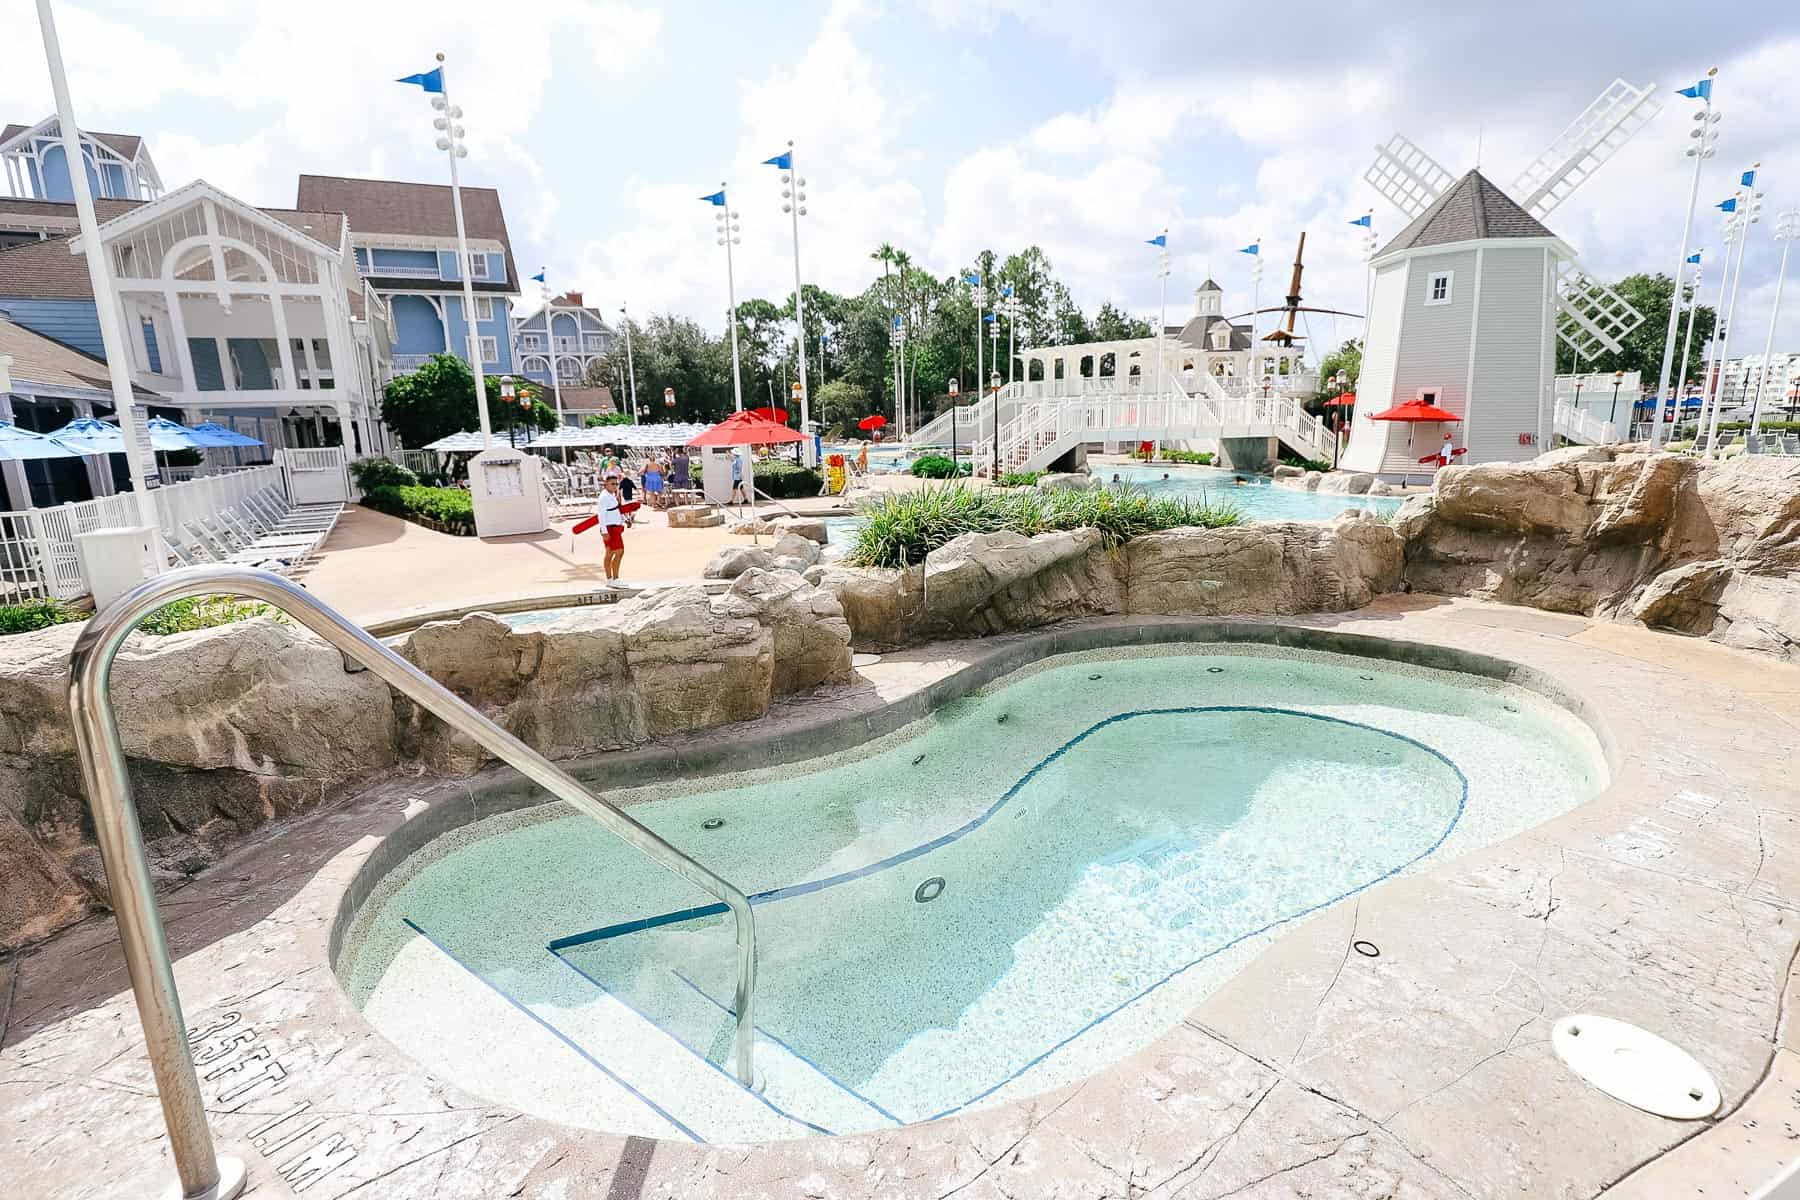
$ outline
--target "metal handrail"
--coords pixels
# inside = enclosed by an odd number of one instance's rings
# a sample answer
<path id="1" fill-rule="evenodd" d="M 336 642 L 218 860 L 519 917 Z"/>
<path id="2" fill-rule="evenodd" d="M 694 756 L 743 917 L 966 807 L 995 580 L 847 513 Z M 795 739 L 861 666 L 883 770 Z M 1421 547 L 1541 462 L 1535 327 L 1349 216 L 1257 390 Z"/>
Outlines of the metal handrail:
<path id="1" fill-rule="evenodd" d="M 738 1079 L 752 1087 L 752 1002 L 756 961 L 753 911 L 746 895 L 570 776 L 356 625 L 294 583 L 268 572 L 243 567 L 205 566 L 173 571 L 137 586 L 93 618 L 80 633 L 70 657 L 69 704 L 85 790 L 88 794 L 121 940 L 184 1198 L 226 1200 L 242 1189 L 243 1163 L 215 1156 L 173 973 L 171 958 L 156 903 L 110 691 L 110 669 L 124 641 L 144 616 L 173 600 L 223 593 L 249 597 L 275 606 L 550 793 L 586 813 L 641 852 L 723 902 L 735 915 L 738 955 L 736 1054 Z"/>

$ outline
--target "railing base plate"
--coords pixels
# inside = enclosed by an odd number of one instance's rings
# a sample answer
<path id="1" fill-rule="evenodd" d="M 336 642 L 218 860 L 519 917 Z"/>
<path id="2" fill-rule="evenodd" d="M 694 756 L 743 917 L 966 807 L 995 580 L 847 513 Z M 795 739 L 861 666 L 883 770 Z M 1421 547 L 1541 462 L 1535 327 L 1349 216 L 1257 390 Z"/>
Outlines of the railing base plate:
<path id="1" fill-rule="evenodd" d="M 221 1178 L 215 1187 L 191 1196 L 183 1194 L 179 1181 L 163 1194 L 164 1200 L 232 1200 L 243 1192 L 246 1181 L 246 1167 L 242 1160 L 231 1156 L 221 1156 L 216 1159 Z"/>

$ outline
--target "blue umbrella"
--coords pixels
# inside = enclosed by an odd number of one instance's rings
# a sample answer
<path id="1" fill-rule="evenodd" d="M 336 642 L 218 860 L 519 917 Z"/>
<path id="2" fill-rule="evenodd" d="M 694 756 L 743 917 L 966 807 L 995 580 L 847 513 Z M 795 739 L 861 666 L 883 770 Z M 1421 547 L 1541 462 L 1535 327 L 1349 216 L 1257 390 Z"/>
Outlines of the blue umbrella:
<path id="1" fill-rule="evenodd" d="M 79 417 L 48 436 L 77 455 L 122 453 L 124 449 L 123 436 L 117 427 L 91 417 Z"/>
<path id="2" fill-rule="evenodd" d="M 264 442 L 240 433 L 216 422 L 203 422 L 189 428 L 197 443 L 207 447 L 239 447 L 264 446 Z"/>
<path id="3" fill-rule="evenodd" d="M 18 427 L 11 422 L 0 420 L 0 460 L 15 461 L 80 457 L 79 455 L 60 445 L 49 437 Z"/>
<path id="4" fill-rule="evenodd" d="M 186 450 L 202 448 L 206 443 L 195 437 L 192 430 L 166 418 L 152 417 L 147 423 L 152 449 L 158 451 Z"/>

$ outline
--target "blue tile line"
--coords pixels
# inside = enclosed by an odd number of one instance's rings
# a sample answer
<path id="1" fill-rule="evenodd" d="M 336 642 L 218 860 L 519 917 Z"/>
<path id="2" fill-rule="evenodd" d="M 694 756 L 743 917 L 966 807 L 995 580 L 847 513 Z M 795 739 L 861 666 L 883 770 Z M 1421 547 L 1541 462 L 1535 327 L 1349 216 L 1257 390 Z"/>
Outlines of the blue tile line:
<path id="1" fill-rule="evenodd" d="M 444 945 L 409 918 L 402 918 L 404 923 L 446 957 L 520 1012 L 548 1032 L 693 1141 L 704 1144 L 705 1140 L 678 1119 L 597 1059 L 561 1031 L 554 1027 L 472 968 Z"/>
<path id="2" fill-rule="evenodd" d="M 836 1136 L 835 1132 L 813 1123 L 786 1111 L 752 1089 L 746 1087 L 733 1075 L 691 1046 L 672 1030 L 609 988 L 598 979 L 564 957 L 558 951 L 550 950 L 553 957 L 603 993 L 666 1035 L 677 1045 L 727 1080 L 730 1084 L 746 1093 L 782 1118 L 796 1123 L 824 1136 Z"/>
<path id="3" fill-rule="evenodd" d="M 1187 706 L 1183 707 L 1130 711 L 1108 717 L 1076 735 L 1038 762 L 983 813 L 951 833 L 866 866 L 818 881 L 767 890 L 748 897 L 752 904 L 792 898 L 846 883 L 903 863 L 962 838 L 991 819 L 1038 774 L 1084 740 L 1110 725 L 1141 716 L 1228 712 L 1285 715 L 1369 731 L 1409 744 L 1444 763 L 1459 780 L 1460 792 L 1454 814 L 1433 844 L 1411 859 L 1362 884 L 1232 939 L 1173 971 L 1075 1031 L 993 1085 L 950 1108 L 922 1119 L 929 1121 L 952 1115 L 994 1093 L 1099 1025 L 1196 966 L 1248 940 L 1305 917 L 1386 881 L 1436 852 L 1455 829 L 1465 811 L 1470 783 L 1458 765 L 1444 753 L 1410 736 L 1363 723 L 1321 714 L 1268 706 Z M 727 912 L 727 906 L 716 904 L 625 923 L 558 939 L 548 946 L 561 959 L 560 950 L 695 917 Z M 598 980 L 568 964 L 603 989 Z M 675 1040 L 693 1052 L 678 1036 Z"/>
<path id="4" fill-rule="evenodd" d="M 900 1125 L 908 1124 L 906 1119 L 899 1117 L 869 1097 L 848 1086 L 827 1071 L 817 1062 L 765 1027 L 753 1024 L 753 1030 L 787 1051 L 831 1084 L 877 1113 Z M 736 1010 L 716 999 L 680 972 L 671 970 L 674 977 L 712 1005 L 735 1020 Z"/>

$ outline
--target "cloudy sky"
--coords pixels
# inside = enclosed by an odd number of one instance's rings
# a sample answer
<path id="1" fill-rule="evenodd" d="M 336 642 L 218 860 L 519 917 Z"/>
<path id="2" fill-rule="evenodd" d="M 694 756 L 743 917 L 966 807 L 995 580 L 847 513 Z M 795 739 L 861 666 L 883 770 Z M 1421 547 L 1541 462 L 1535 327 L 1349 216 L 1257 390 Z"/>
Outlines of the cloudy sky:
<path id="1" fill-rule="evenodd" d="M 1693 245 L 1707 250 L 1706 302 L 1717 295 L 1720 222 L 1714 209 L 1743 169 L 1760 159 L 1767 209 L 1747 254 L 1732 353 L 1760 351 L 1775 289 L 1774 215 L 1800 199 L 1800 4 L 1752 0 L 1715 13 L 1659 0 L 1627 7 L 1581 0 L 1442 3 L 1288 0 L 1275 21 L 1265 6 L 1081 0 L 793 0 L 764 5 L 697 0 L 500 5 L 452 0 L 327 0 L 279 6 L 224 0 L 56 0 L 79 120 L 92 128 L 144 134 L 168 185 L 202 177 L 255 204 L 292 205 L 300 171 L 441 181 L 424 94 L 390 82 L 446 53 L 469 135 L 468 180 L 500 186 L 519 263 L 613 311 L 677 311 L 723 328 L 724 263 L 702 195 L 726 181 L 743 227 L 737 271 L 739 296 L 786 296 L 794 278 L 776 171 L 758 164 L 793 138 L 810 196 L 800 232 L 806 281 L 854 292 L 879 271 L 867 256 L 883 240 L 909 250 L 918 264 L 946 274 L 981 249 L 1039 244 L 1088 308 L 1108 298 L 1153 317 L 1158 294 L 1148 237 L 1167 225 L 1174 256 L 1172 318 L 1208 272 L 1224 284 L 1233 309 L 1248 308 L 1248 259 L 1234 250 L 1260 236 L 1270 263 L 1265 302 L 1281 290 L 1299 231 L 1308 231 L 1306 296 L 1320 306 L 1361 310 L 1364 277 L 1351 218 L 1370 208 L 1384 239 L 1404 222 L 1361 178 L 1375 145 L 1400 130 L 1456 174 L 1478 162 L 1503 188 L 1613 77 L 1659 85 L 1662 113 L 1548 221 L 1601 277 L 1673 267 L 1692 162 L 1682 157 L 1694 103 L 1672 94 L 1717 65 L 1722 142 L 1704 174 Z M 0 74 L 0 119 L 35 121 L 53 108 L 35 41 L 21 40 Z M 1800 282 L 1785 303 L 1777 347 L 1800 351 Z M 1318 342 L 1355 335 L 1357 322 L 1315 318 Z M 33 21 L 25 0 L 6 0 L 9 28 L 24 35 Z"/>

